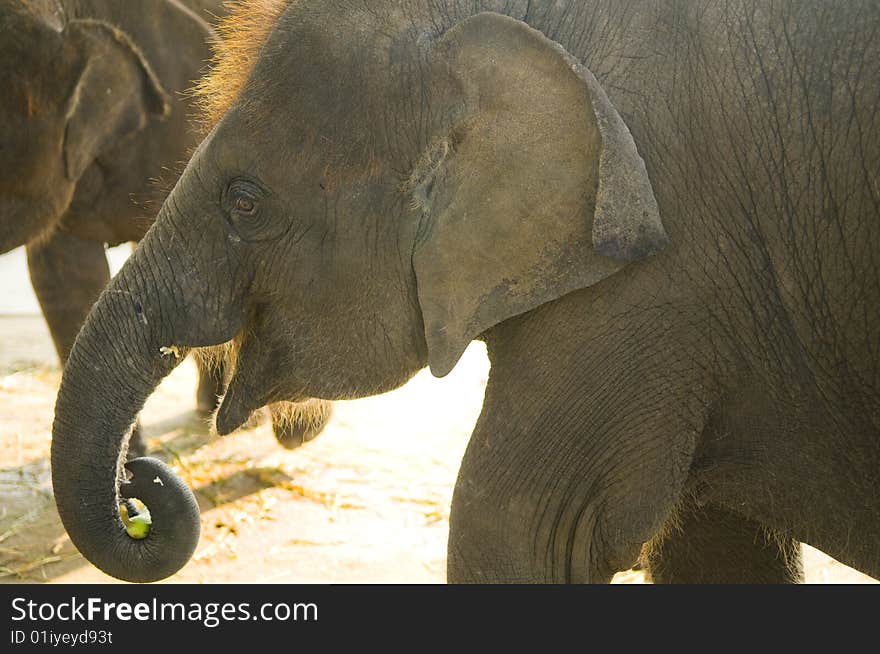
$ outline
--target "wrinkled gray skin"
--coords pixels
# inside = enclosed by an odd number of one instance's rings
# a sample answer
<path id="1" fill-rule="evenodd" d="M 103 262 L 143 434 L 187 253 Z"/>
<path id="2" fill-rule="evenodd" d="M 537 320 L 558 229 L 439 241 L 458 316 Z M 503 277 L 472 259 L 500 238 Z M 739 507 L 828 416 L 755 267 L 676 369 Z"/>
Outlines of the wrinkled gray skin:
<path id="1" fill-rule="evenodd" d="M 255 407 L 281 399 L 358 397 L 397 387 L 426 364 L 443 376 L 473 337 L 485 340 L 492 366 L 482 412 L 461 465 L 451 513 L 447 575 L 452 582 L 603 582 L 640 559 L 657 582 L 789 582 L 803 577 L 798 542 L 806 541 L 867 574 L 880 578 L 880 352 L 876 333 L 880 308 L 880 146 L 878 6 L 860 2 L 516 2 L 324 2 L 296 3 L 281 17 L 239 99 L 195 153 L 147 237 L 91 313 L 67 367 L 57 404 L 52 457 L 57 506 L 73 541 L 95 565 L 125 579 L 148 580 L 170 573 L 187 559 L 161 540 L 127 541 L 116 516 L 116 457 L 122 435 L 147 396 L 176 363 L 156 355 L 163 343 L 196 348 L 238 337 L 239 361 L 216 421 L 221 433 L 235 429 Z M 166 483 L 147 502 L 184 503 L 188 492 Z M 187 528 L 182 516 L 153 514 L 171 532 Z"/>
<path id="2" fill-rule="evenodd" d="M 0 51 L 6 64 L 0 74 L 6 91 L 0 103 L 0 254 L 25 244 L 32 283 L 63 365 L 91 306 L 111 278 L 103 247 L 143 238 L 174 177 L 199 140 L 190 120 L 196 111 L 188 91 L 210 59 L 211 27 L 202 19 L 223 15 L 222 0 L 140 0 L 131 4 L 112 0 L 41 0 L 24 4 L 21 0 L 1 0 L 0 5 Z M 196 404 L 202 412 L 211 413 L 224 389 L 223 369 L 203 366 Z M 317 432 L 313 429 L 275 429 L 281 443 L 301 443 Z M 136 429 L 129 444 L 132 453 L 143 453 L 145 446 Z"/>

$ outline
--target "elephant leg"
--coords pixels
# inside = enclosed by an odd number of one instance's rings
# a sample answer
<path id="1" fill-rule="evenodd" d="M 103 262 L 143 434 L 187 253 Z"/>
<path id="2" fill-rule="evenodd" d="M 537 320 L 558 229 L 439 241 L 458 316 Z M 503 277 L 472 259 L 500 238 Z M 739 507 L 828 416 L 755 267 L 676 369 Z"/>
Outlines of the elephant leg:
<path id="1" fill-rule="evenodd" d="M 479 430 L 474 433 L 462 463 L 452 502 L 448 548 L 448 579 L 450 583 L 608 583 L 616 572 L 629 569 L 638 561 L 642 546 L 658 532 L 679 500 L 689 461 L 688 443 L 676 442 L 670 433 L 659 433 L 670 438 L 670 451 L 664 453 L 645 445 L 645 454 L 625 451 L 623 441 L 601 445 L 617 450 L 608 457 L 588 453 L 589 448 L 566 447 L 551 437 L 552 431 L 531 431 L 527 437 L 531 444 L 511 449 L 511 433 Z M 499 465 L 511 467 L 507 474 L 496 470 Z"/>
<path id="2" fill-rule="evenodd" d="M 700 506 L 688 501 L 676 514 L 666 529 L 645 548 L 642 561 L 655 583 L 707 584 L 799 583 L 803 581 L 803 569 L 800 543 L 766 528 L 762 525 L 719 506 L 710 504 Z"/>
<path id="3" fill-rule="evenodd" d="M 332 414 L 332 402 L 321 400 L 312 399 L 299 403 L 293 403 L 283 402 L 274 404 L 269 406 L 272 422 L 273 432 L 278 443 L 288 449 L 296 449 L 319 435 L 329 420 Z"/>
<path id="4" fill-rule="evenodd" d="M 463 458 L 453 497 L 448 548 L 448 580 L 454 583 L 607 583 L 617 571 L 629 569 L 639 557 L 642 546 L 658 533 L 682 498 L 696 443 L 705 423 L 705 385 L 691 365 L 677 358 L 681 350 L 672 340 L 685 329 L 651 330 L 663 317 L 621 315 L 618 321 L 594 299 L 592 312 L 577 306 L 561 311 L 574 298 L 560 301 L 561 309 L 544 308 L 487 336 L 491 369 L 482 412 Z M 588 322 L 591 315 L 603 316 L 602 324 Z"/>
<path id="5" fill-rule="evenodd" d="M 89 312 L 110 279 L 110 272 L 103 244 L 83 239 L 57 229 L 53 234 L 43 241 L 27 245 L 27 256 L 31 283 L 39 302 L 61 364 L 65 365 L 75 339 Z M 147 451 L 139 425 L 135 425 L 129 443 L 129 454 L 133 457 L 142 455 Z"/>
<path id="6" fill-rule="evenodd" d="M 216 408 L 225 389 L 225 367 L 222 362 L 210 363 L 196 353 L 194 354 L 199 376 L 199 381 L 196 396 L 197 411 L 204 415 L 210 415 Z"/>
<path id="7" fill-rule="evenodd" d="M 145 456 L 148 452 L 148 449 L 146 439 L 143 435 L 139 420 L 134 426 L 129 440 L 127 454 L 127 459 L 133 459 Z"/>
<path id="8" fill-rule="evenodd" d="M 111 278 L 103 244 L 83 239 L 61 231 L 55 231 L 47 240 L 27 246 L 28 264 L 32 286 L 38 299 L 61 363 L 65 364 L 74 341 L 91 308 Z"/>

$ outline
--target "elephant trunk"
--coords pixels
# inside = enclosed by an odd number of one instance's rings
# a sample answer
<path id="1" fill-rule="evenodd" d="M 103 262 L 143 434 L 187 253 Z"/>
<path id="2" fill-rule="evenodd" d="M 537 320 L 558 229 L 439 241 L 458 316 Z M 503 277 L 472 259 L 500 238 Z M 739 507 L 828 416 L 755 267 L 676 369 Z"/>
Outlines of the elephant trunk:
<path id="1" fill-rule="evenodd" d="M 154 458 L 139 458 L 123 465 L 126 439 L 137 416 L 152 391 L 186 354 L 187 346 L 209 344 L 185 339 L 221 342 L 234 334 L 238 327 L 230 321 L 212 321 L 206 317 L 205 286 L 178 268 L 186 268 L 187 254 L 173 232 L 173 221 L 164 221 L 160 219 L 92 309 L 74 345 L 65 369 L 56 405 L 51 452 L 52 478 L 58 512 L 73 543 L 88 560 L 109 575 L 128 581 L 150 582 L 172 575 L 188 561 L 197 545 L 200 529 L 199 509 L 194 495 L 169 467 Z M 120 518 L 120 502 L 132 497 L 144 502 L 152 518 L 147 536 L 141 539 L 131 538 Z M 193 323 L 200 314 L 203 325 L 197 330 Z"/>

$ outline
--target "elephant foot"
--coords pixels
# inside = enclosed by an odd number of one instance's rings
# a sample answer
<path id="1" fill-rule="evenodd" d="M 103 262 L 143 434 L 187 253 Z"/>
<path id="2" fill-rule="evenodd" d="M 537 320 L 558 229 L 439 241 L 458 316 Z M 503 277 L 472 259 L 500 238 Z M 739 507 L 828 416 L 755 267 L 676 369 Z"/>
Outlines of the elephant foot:
<path id="1" fill-rule="evenodd" d="M 303 445 L 320 434 L 332 415 L 332 403 L 321 400 L 310 400 L 300 403 L 279 403 L 270 406 L 270 413 L 272 420 L 273 432 L 278 443 L 286 449 L 295 449 Z"/>
<path id="2" fill-rule="evenodd" d="M 129 460 L 145 456 L 148 450 L 146 440 L 142 433 L 139 422 L 137 423 L 133 429 L 128 445 L 128 449 L 126 458 Z"/>

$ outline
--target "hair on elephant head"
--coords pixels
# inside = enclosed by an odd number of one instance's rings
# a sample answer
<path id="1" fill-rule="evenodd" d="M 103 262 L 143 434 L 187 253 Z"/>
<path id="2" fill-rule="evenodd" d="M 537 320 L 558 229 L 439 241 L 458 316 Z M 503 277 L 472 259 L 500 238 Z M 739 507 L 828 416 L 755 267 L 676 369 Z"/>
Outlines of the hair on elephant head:
<path id="1" fill-rule="evenodd" d="M 150 559 L 115 561 L 113 539 L 125 538 L 117 526 L 113 464 L 100 461 L 107 440 L 119 439 L 140 405 L 172 366 L 159 348 L 212 346 L 234 339 L 237 363 L 216 421 L 221 434 L 236 428 L 257 407 L 284 400 L 353 398 L 396 388 L 428 363 L 436 375 L 448 374 L 469 342 L 492 326 L 580 288 L 596 284 L 632 262 L 657 252 L 668 243 L 645 168 L 626 126 L 594 76 L 559 45 L 520 21 L 493 12 L 460 17 L 437 29 L 386 10 L 373 12 L 344 3 L 249 2 L 226 26 L 227 33 L 244 40 L 223 44 L 215 71 L 202 86 L 206 108 L 220 118 L 195 153 L 148 236 L 90 315 L 66 370 L 56 412 L 52 458 L 60 470 L 89 468 L 104 486 L 95 506 L 107 519 L 100 523 L 84 515 L 80 496 L 97 492 L 59 474 L 55 486 L 60 512 L 75 544 L 97 565 L 122 578 L 145 578 Z M 136 367 L 138 384 L 114 384 L 117 372 Z M 125 351 L 106 342 L 109 333 L 125 335 Z M 103 432 L 86 437 L 96 423 Z"/>

